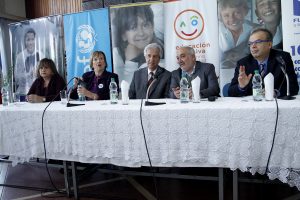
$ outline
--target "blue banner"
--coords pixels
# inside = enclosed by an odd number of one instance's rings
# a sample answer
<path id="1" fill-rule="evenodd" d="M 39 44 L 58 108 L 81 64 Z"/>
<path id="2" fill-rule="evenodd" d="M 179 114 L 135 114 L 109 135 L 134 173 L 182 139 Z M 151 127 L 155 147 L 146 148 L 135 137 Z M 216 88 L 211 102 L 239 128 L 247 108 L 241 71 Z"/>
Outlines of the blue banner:
<path id="1" fill-rule="evenodd" d="M 94 51 L 99 50 L 104 52 L 106 56 L 107 62 L 107 70 L 112 72 L 111 51 L 110 39 L 109 28 L 109 23 L 108 8 L 90 11 L 67 15 L 64 16 L 64 21 L 65 43 L 66 48 L 67 70 L 67 80 L 69 81 L 72 77 L 77 76 L 82 76 L 83 73 L 91 70 L 90 65 L 90 56 Z"/>
<path id="2" fill-rule="evenodd" d="M 294 6 L 293 4 L 294 10 L 294 15 L 299 16 L 300 16 L 300 0 L 294 0 Z"/>

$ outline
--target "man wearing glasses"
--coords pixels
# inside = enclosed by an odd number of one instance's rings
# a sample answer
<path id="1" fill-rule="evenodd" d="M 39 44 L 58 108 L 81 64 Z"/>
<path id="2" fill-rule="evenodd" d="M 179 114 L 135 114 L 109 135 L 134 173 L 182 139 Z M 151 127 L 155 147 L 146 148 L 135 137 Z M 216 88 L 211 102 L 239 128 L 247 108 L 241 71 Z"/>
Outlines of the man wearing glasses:
<path id="1" fill-rule="evenodd" d="M 280 67 L 281 63 L 277 60 L 282 58 L 285 63 L 284 67 L 289 78 L 290 84 L 290 95 L 298 95 L 299 86 L 297 81 L 297 77 L 295 72 L 293 62 L 289 53 L 279 50 L 272 49 L 272 34 L 269 30 L 262 28 L 258 28 L 251 32 L 248 44 L 250 49 L 251 54 L 239 60 L 236 67 L 234 76 L 229 87 L 228 91 L 228 95 L 234 97 L 238 97 L 252 95 L 252 77 L 254 73 L 254 70 L 259 70 L 259 71 L 263 79 L 268 73 L 272 73 L 274 77 L 274 89 L 278 91 L 278 96 L 284 96 L 287 94 L 286 81 L 285 77 Z"/>

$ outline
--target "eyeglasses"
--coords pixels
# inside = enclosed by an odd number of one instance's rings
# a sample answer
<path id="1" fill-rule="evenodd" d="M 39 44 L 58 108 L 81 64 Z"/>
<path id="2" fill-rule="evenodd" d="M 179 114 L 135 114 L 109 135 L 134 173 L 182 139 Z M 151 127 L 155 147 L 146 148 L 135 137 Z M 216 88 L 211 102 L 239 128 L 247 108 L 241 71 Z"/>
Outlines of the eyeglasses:
<path id="1" fill-rule="evenodd" d="M 256 45 L 262 43 L 267 42 L 271 42 L 271 40 L 256 40 L 252 42 L 250 41 L 248 42 L 248 46 Z"/>

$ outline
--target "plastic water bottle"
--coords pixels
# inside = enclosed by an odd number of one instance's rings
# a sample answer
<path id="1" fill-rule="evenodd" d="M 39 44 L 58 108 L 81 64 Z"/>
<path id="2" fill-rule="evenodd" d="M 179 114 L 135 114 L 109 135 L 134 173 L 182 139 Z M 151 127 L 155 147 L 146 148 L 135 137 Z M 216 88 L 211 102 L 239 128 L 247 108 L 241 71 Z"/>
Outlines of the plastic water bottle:
<path id="1" fill-rule="evenodd" d="M 110 100 L 111 104 L 117 104 L 118 100 L 118 88 L 116 83 L 114 79 L 115 78 L 111 78 L 111 81 L 109 86 L 110 94 Z"/>
<path id="2" fill-rule="evenodd" d="M 260 75 L 258 70 L 255 70 L 254 73 L 255 73 L 252 79 L 252 83 L 253 97 L 254 101 L 261 101 L 263 97 L 262 96 L 262 79 Z"/>
<path id="3" fill-rule="evenodd" d="M 79 96 L 78 100 L 81 101 L 85 101 L 86 99 L 84 95 L 80 93 L 78 93 L 78 98 Z M 82 86 L 83 85 L 78 85 L 78 88 L 81 88 Z"/>
<path id="4" fill-rule="evenodd" d="M 189 94 L 188 85 L 188 81 L 184 74 L 183 74 L 181 79 L 180 82 L 180 102 L 183 103 L 188 103 L 189 101 Z"/>
<path id="5" fill-rule="evenodd" d="M 9 104 L 9 91 L 7 87 L 5 86 L 3 86 L 1 90 L 2 96 L 2 105 L 4 106 L 8 106 Z"/>

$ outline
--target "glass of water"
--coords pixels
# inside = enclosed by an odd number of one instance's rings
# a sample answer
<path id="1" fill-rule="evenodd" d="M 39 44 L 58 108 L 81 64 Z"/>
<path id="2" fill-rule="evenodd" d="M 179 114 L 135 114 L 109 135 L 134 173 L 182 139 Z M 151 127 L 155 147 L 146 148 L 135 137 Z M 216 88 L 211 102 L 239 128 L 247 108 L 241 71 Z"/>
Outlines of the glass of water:
<path id="1" fill-rule="evenodd" d="M 14 93 L 13 94 L 13 100 L 14 104 L 19 104 L 20 102 L 20 94 L 16 92 Z"/>
<path id="2" fill-rule="evenodd" d="M 61 90 L 60 93 L 60 97 L 62 105 L 63 104 L 67 104 L 67 91 L 65 90 Z"/>

